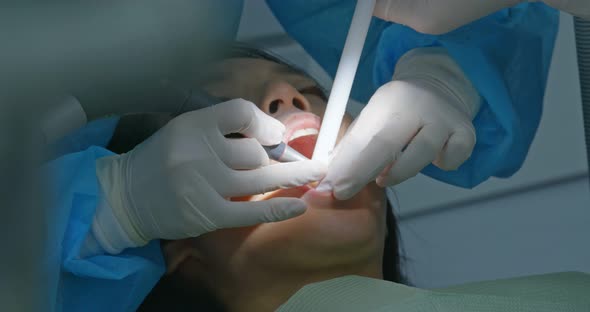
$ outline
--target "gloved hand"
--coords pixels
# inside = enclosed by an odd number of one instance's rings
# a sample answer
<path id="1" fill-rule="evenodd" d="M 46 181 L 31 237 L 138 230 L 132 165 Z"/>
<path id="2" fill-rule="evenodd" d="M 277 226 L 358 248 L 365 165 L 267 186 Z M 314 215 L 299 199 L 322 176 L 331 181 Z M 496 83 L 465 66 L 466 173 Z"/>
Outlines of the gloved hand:
<path id="1" fill-rule="evenodd" d="M 419 32 L 431 34 L 441 34 L 446 33 L 473 21 L 499 10 L 513 6 L 526 1 L 520 0 L 504 0 L 484 1 L 462 0 L 439 0 L 435 1 L 399 0 L 377 0 L 374 12 L 374 16 L 389 21 L 409 26 Z"/>
<path id="2" fill-rule="evenodd" d="M 401 182 L 415 175 L 431 162 L 445 170 L 452 170 L 457 168 L 470 156 L 476 142 L 476 138 L 472 120 L 479 110 L 480 98 L 477 92 L 453 60 L 448 56 L 443 48 L 421 48 L 410 51 L 399 60 L 394 76 L 394 80 L 378 89 L 360 115 L 353 123 L 335 150 L 325 179 L 321 181 L 317 191 L 326 191 L 332 189 L 335 197 L 342 200 L 350 198 L 368 183 L 375 180 L 379 186 L 390 186 Z"/>
<path id="3" fill-rule="evenodd" d="M 421 1 L 413 0 L 377 0 L 373 15 L 385 20 L 406 25 L 414 29 L 419 32 L 431 34 L 443 34 L 502 9 L 514 6 L 522 2 L 527 2 L 527 0 L 501 0 L 489 1 L 455 0 Z M 585 18 L 590 19 L 590 2 L 587 0 L 528 0 L 528 2 L 543 2 L 552 7 L 569 13 L 573 15 Z"/>
<path id="4" fill-rule="evenodd" d="M 284 220 L 302 214 L 306 208 L 306 204 L 298 198 L 276 198 L 265 201 L 251 202 L 232 202 L 227 198 L 262 193 L 275 189 L 302 185 L 318 180 L 324 176 L 326 168 L 317 162 L 307 161 L 268 165 L 270 160 L 261 145 L 273 145 L 281 142 L 285 129 L 283 124 L 259 110 L 254 104 L 241 99 L 235 99 L 208 108 L 183 114 L 174 119 L 147 140 L 128 153 L 99 159 L 97 163 L 97 174 L 106 202 L 98 206 L 92 226 L 92 232 L 103 249 L 110 253 L 116 253 L 128 247 L 141 246 L 154 239 L 179 239 L 196 236 L 222 228 L 244 226 Z M 228 139 L 223 136 L 230 133 L 243 133 L 248 139 Z"/>

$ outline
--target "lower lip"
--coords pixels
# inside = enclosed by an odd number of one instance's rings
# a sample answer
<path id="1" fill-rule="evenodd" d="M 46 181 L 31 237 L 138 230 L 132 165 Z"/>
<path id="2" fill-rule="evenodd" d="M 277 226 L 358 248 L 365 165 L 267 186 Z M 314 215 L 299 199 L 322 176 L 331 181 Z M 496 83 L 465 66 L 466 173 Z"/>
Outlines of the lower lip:
<path id="1" fill-rule="evenodd" d="M 309 189 L 308 191 L 303 194 L 301 198 L 308 202 L 314 202 L 325 203 L 332 202 L 334 199 L 332 192 L 321 192 L 317 191 L 314 189 Z"/>
<path id="2" fill-rule="evenodd" d="M 272 197 L 286 197 L 299 198 L 303 197 L 306 193 L 313 189 L 312 188 L 306 185 L 302 185 L 304 186 L 294 187 L 295 188 L 281 189 L 277 190 L 272 193 Z"/>
<path id="3" fill-rule="evenodd" d="M 258 196 L 263 196 L 255 200 L 261 200 L 268 199 L 269 194 L 271 198 L 280 197 L 300 198 L 305 201 L 309 203 L 314 202 L 314 207 L 316 203 L 321 203 L 320 207 L 328 204 L 335 200 L 331 192 L 319 192 L 317 191 L 309 185 L 304 185 L 296 187 L 276 190 L 266 195 L 258 195 L 254 196 L 255 199 Z M 249 201 L 253 199 L 252 196 L 245 196 L 243 197 L 234 197 L 230 199 L 233 201 Z"/>
<path id="4" fill-rule="evenodd" d="M 272 197 L 289 197 L 300 198 L 309 203 L 314 203 L 313 207 L 314 206 L 325 206 L 334 201 L 335 200 L 331 192 L 319 192 L 307 185 L 286 189 L 281 189 L 274 192 L 273 193 Z"/>

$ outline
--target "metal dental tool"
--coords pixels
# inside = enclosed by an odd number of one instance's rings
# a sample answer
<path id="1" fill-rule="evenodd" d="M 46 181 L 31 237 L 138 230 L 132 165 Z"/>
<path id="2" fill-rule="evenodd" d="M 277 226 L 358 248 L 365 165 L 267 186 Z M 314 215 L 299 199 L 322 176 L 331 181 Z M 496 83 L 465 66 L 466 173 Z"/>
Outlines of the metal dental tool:
<path id="1" fill-rule="evenodd" d="M 280 162 L 291 162 L 295 161 L 308 160 L 308 158 L 298 152 L 294 148 L 289 147 L 286 143 L 282 142 L 280 144 L 272 146 L 263 146 L 270 158 Z"/>

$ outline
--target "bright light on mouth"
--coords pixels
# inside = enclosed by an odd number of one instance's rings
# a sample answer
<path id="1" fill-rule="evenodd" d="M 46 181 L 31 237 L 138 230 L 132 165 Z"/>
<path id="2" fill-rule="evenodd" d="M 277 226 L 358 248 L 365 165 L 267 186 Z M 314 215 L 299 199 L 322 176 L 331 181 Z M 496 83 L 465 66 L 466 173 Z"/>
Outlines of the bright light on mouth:
<path id="1" fill-rule="evenodd" d="M 290 142 L 298 138 L 305 136 L 313 135 L 317 135 L 319 132 L 319 130 L 315 128 L 306 128 L 304 129 L 300 129 L 294 132 L 288 140 L 288 142 Z"/>
<path id="2" fill-rule="evenodd" d="M 321 119 L 317 115 L 307 112 L 297 112 L 277 118 L 284 123 L 286 130 L 283 139 L 284 142 L 297 151 L 308 158 L 312 157 L 313 152 L 318 136 L 321 123 Z"/>

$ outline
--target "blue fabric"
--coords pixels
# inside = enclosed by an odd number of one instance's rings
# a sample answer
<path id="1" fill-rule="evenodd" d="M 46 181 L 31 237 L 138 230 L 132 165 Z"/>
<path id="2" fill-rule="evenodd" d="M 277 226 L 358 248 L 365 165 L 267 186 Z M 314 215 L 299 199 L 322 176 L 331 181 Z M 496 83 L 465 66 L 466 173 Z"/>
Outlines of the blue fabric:
<path id="1" fill-rule="evenodd" d="M 295 1 L 267 0 L 268 5 L 288 34 L 300 43 L 303 47 L 323 68 L 328 74 L 334 77 L 336 72 L 348 30 L 354 11 L 356 0 L 321 0 Z M 373 17 L 368 33 L 351 94 L 354 99 L 366 103 L 379 86 L 373 82 L 374 65 L 377 61 L 377 47 L 380 41 L 380 35 L 392 25 L 392 24 Z"/>
<path id="2" fill-rule="evenodd" d="M 53 189 L 54 199 L 50 213 L 48 243 L 50 252 L 47 263 L 50 276 L 55 279 L 51 292 L 55 299 L 53 311 L 134 311 L 157 282 L 165 270 L 164 261 L 157 240 L 144 247 L 126 250 L 118 255 L 99 255 L 82 259 L 78 257 L 81 246 L 88 233 L 98 200 L 99 190 L 95 169 L 95 159 L 114 154 L 99 146 L 106 146 L 114 131 L 119 118 L 105 118 L 93 122 L 55 144 L 57 151 L 70 153 L 60 157 L 46 165 Z"/>
<path id="3" fill-rule="evenodd" d="M 51 154 L 51 158 L 55 158 L 58 156 L 85 150 L 92 146 L 100 146 L 104 147 L 107 145 L 113 134 L 116 126 L 119 120 L 119 117 L 111 117 L 109 118 L 101 119 L 90 122 L 82 128 L 66 136 L 50 146 L 49 150 Z"/>
<path id="4" fill-rule="evenodd" d="M 548 71 L 558 26 L 558 13 L 543 4 L 534 3 L 503 10 L 445 35 L 435 36 L 420 34 L 407 27 L 373 18 L 353 88 L 351 97 L 366 103 L 378 87 L 390 81 L 399 58 L 409 50 L 420 47 L 443 46 L 468 76 L 484 100 L 481 110 L 474 120 L 477 136 L 477 143 L 470 159 L 455 172 L 445 172 L 431 165 L 421 172 L 440 181 L 463 187 L 473 187 L 493 176 L 500 177 L 509 177 L 521 167 L 536 132 L 540 119 Z M 335 74 L 356 1 L 325 0 L 297 1 L 266 0 L 283 26 L 331 76 Z"/>
<path id="5" fill-rule="evenodd" d="M 81 246 L 89 230 L 98 200 L 99 190 L 95 169 L 95 159 L 113 154 L 101 147 L 91 147 L 84 151 L 63 156 L 48 164 L 47 168 L 51 175 L 56 195 L 49 223 L 51 230 L 49 246 L 53 253 L 48 257 L 52 272 L 59 268 L 58 280 L 53 286 L 57 288 L 52 291 L 56 296 L 55 311 L 134 311 L 164 272 L 164 263 L 158 241 L 153 242 L 142 248 L 130 249 L 116 256 L 100 255 L 82 259 L 78 257 Z"/>

